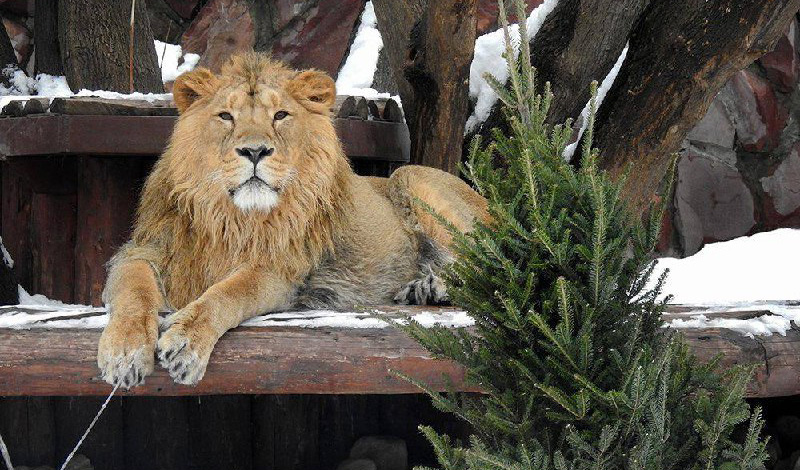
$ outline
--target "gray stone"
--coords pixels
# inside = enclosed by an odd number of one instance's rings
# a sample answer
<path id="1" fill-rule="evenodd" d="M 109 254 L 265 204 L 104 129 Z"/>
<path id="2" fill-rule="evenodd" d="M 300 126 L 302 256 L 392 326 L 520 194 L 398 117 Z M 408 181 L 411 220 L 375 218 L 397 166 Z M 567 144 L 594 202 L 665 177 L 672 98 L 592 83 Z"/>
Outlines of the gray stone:
<path id="1" fill-rule="evenodd" d="M 371 459 L 348 459 L 344 461 L 337 466 L 337 470 L 377 470 L 376 465 Z"/>
<path id="2" fill-rule="evenodd" d="M 407 470 L 408 464 L 407 449 L 405 441 L 396 437 L 386 436 L 366 436 L 357 440 L 351 449 L 350 456 L 351 459 L 360 459 L 365 458 L 373 461 L 376 466 L 376 470 Z"/>
<path id="3" fill-rule="evenodd" d="M 729 116 L 724 103 L 721 99 L 715 99 L 704 117 L 687 135 L 687 139 L 696 143 L 700 143 L 711 144 L 730 149 L 732 149 L 734 144 L 735 131 L 733 123 Z"/>
<path id="4" fill-rule="evenodd" d="M 679 161 L 675 198 L 676 212 L 676 229 L 679 233 L 686 256 L 693 254 L 706 242 L 728 240 L 745 234 L 755 225 L 753 197 L 738 171 L 735 167 L 725 163 L 727 156 L 714 159 L 702 154 L 698 149 L 690 148 Z"/>
<path id="5" fill-rule="evenodd" d="M 776 211 L 783 216 L 791 214 L 800 207 L 800 144 L 795 144 L 788 156 L 784 159 L 771 176 L 767 177 L 761 178 L 761 183 L 764 190 L 773 200 Z"/>

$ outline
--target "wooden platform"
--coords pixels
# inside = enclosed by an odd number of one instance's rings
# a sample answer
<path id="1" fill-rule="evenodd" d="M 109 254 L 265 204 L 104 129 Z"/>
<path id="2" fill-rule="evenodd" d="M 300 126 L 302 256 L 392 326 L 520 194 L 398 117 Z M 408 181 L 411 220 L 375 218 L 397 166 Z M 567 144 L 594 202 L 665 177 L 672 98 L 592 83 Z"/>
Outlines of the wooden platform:
<path id="1" fill-rule="evenodd" d="M 463 382 L 463 369 L 449 362 L 433 360 L 422 348 L 394 327 L 376 327 L 380 322 L 363 314 L 310 313 L 264 315 L 226 334 L 215 348 L 205 377 L 197 387 L 175 385 L 159 367 L 146 384 L 126 393 L 131 395 L 282 394 L 395 394 L 418 393 L 418 389 L 390 372 L 400 371 L 442 390 L 447 389 L 445 376 L 449 376 L 456 391 L 478 391 Z M 96 347 L 105 315 L 104 309 L 94 308 L 56 313 L 41 309 L 27 311 L 18 307 L 1 307 L 0 324 L 10 325 L 11 312 L 17 312 L 15 328 L 0 328 L 0 396 L 101 395 L 108 393 L 110 387 L 97 378 Z M 731 328 L 719 327 L 683 328 L 678 331 L 685 336 L 692 350 L 703 361 L 722 353 L 722 365 L 757 364 L 758 371 L 749 391 L 751 398 L 800 395 L 800 329 L 792 322 L 784 333 L 748 336 L 737 330 L 748 326 L 743 321 L 774 323 L 799 309 L 784 305 L 767 305 L 735 310 L 675 306 L 664 321 L 689 320 L 701 315 L 712 325 L 721 320 L 740 321 Z M 423 314 L 449 327 L 457 310 L 452 309 L 386 308 L 398 316 Z M 341 321 L 350 314 L 354 321 Z"/>

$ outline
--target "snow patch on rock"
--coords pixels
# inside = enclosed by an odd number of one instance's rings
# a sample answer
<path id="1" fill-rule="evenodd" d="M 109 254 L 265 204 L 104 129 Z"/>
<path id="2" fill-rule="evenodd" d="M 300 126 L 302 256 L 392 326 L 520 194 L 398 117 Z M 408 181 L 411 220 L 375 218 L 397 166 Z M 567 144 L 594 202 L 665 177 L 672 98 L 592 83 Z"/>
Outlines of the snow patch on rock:
<path id="1" fill-rule="evenodd" d="M 0 237 L 0 250 L 2 253 L 2 258 L 5 265 L 9 268 L 13 268 L 14 264 L 14 261 L 10 254 L 5 247 L 3 243 L 2 237 Z"/>

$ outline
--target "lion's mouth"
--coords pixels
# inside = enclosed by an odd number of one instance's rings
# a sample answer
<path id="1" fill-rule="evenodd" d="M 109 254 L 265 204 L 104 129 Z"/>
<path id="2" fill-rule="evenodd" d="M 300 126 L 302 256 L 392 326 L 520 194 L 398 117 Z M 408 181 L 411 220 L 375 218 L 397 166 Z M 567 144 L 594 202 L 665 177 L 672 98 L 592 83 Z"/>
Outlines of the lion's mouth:
<path id="1" fill-rule="evenodd" d="M 253 175 L 242 183 L 233 189 L 229 190 L 229 195 L 234 196 L 237 191 L 245 187 L 252 186 L 263 186 L 275 192 L 276 193 L 280 193 L 280 189 L 268 183 L 264 180 L 255 175 Z"/>

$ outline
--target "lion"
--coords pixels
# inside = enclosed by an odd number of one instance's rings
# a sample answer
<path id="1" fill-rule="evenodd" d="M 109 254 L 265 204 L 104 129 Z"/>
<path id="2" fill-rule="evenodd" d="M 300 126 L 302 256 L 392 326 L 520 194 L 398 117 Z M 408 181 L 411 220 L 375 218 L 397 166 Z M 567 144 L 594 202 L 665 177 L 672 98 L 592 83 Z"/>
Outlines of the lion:
<path id="1" fill-rule="evenodd" d="M 337 97 L 333 79 L 318 70 L 297 71 L 264 55 L 253 52 L 232 57 L 217 75 L 202 67 L 180 75 L 173 85 L 174 99 L 179 115 L 167 147 L 144 184 L 131 239 L 110 259 L 103 297 L 111 315 L 100 339 L 97 360 L 104 381 L 129 388 L 139 384 L 154 370 L 155 355 L 176 383 L 193 385 L 203 378 L 213 347 L 225 332 L 257 314 L 295 309 L 319 308 L 338 309 L 395 302 L 422 304 L 446 300 L 447 292 L 437 274 L 451 260 L 449 231 L 424 208 L 426 204 L 459 230 L 470 231 L 477 220 L 489 220 L 486 200 L 457 177 L 440 170 L 418 166 L 402 166 L 388 178 L 356 176 L 335 133 L 331 111 Z M 159 311 L 174 311 L 160 321 Z"/>

